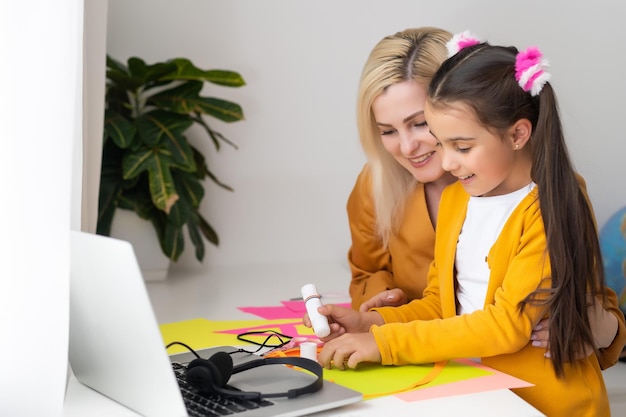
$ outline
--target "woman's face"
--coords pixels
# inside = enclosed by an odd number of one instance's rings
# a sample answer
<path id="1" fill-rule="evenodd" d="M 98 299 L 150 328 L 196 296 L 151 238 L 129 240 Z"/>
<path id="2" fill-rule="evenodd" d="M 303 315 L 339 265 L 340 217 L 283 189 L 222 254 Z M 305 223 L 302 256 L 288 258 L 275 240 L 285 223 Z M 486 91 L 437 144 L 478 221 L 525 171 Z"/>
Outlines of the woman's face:
<path id="1" fill-rule="evenodd" d="M 430 132 L 424 114 L 424 108 L 426 100 L 426 88 L 414 81 L 405 81 L 390 86 L 379 96 L 375 99 L 372 105 L 372 111 L 377 125 L 379 129 L 383 146 L 401 165 L 411 173 L 416 180 L 422 183 L 427 183 L 435 181 L 441 178 L 445 172 L 442 167 L 441 154 L 437 146 L 437 142 Z"/>

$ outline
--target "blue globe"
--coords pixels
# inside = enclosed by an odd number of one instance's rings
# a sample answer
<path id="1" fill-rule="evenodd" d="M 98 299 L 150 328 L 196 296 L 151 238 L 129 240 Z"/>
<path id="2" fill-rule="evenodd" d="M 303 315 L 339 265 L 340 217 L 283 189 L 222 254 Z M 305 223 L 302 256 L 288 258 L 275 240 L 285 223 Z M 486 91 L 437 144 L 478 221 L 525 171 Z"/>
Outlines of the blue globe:
<path id="1" fill-rule="evenodd" d="M 611 216 L 604 226 L 601 228 L 599 236 L 607 285 L 617 293 L 619 300 L 620 309 L 626 314 L 626 207 L 623 207 Z"/>

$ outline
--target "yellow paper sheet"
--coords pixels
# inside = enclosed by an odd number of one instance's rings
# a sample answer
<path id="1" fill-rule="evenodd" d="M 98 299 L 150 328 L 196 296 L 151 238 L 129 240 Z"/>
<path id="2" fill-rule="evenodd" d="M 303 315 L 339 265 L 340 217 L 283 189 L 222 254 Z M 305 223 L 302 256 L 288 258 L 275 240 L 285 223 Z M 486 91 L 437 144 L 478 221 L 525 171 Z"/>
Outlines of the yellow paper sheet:
<path id="1" fill-rule="evenodd" d="M 343 371 L 335 369 L 323 371 L 325 379 L 353 389 L 363 393 L 366 398 L 375 396 L 395 394 L 402 392 L 412 387 L 418 381 L 422 380 L 433 368 L 433 364 L 422 365 L 384 366 L 378 364 L 360 364 L 357 368 Z M 450 361 L 445 366 L 441 372 L 431 382 L 413 389 L 420 389 L 490 375 L 490 371 Z"/>

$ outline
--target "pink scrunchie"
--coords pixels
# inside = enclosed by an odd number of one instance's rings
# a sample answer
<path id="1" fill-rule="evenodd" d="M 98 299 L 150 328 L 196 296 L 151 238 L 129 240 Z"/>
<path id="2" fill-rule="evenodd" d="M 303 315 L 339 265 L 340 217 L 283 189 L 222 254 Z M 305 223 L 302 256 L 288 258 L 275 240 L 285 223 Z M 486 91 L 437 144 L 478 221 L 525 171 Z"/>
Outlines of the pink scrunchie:
<path id="1" fill-rule="evenodd" d="M 468 31 L 464 31 L 453 36 L 451 40 L 447 42 L 448 57 L 453 56 L 461 50 L 468 47 L 481 43 L 480 39 Z"/>
<path id="2" fill-rule="evenodd" d="M 516 58 L 515 69 L 515 76 L 518 83 L 523 90 L 531 93 L 532 97 L 538 95 L 541 91 L 546 82 L 550 79 L 551 75 L 544 69 L 549 65 L 547 60 L 543 59 L 543 54 L 535 47 L 528 47 L 525 51 L 519 52 Z"/>

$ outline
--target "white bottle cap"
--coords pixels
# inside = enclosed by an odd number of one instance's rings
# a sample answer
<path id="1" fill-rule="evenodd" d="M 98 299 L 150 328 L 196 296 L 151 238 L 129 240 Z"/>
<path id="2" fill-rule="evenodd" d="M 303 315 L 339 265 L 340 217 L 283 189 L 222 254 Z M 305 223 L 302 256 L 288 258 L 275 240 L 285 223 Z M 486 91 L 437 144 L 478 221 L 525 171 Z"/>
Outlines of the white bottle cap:
<path id="1" fill-rule="evenodd" d="M 317 361 L 317 344 L 313 342 L 304 342 L 300 344 L 300 357 L 307 358 L 312 360 Z"/>

